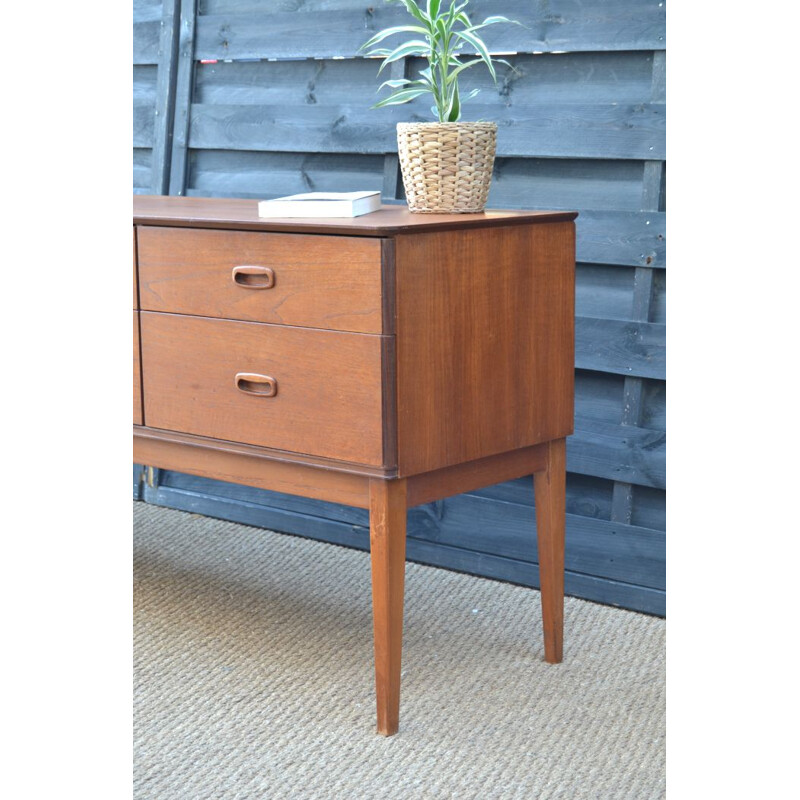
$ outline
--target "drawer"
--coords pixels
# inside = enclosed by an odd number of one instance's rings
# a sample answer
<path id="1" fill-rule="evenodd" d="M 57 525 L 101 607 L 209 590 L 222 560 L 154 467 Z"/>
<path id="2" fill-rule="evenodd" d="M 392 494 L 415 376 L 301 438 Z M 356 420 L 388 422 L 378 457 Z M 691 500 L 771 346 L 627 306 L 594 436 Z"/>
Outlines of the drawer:
<path id="1" fill-rule="evenodd" d="M 383 462 L 382 425 L 382 351 L 387 337 L 177 315 L 141 312 L 144 413 L 148 426 L 380 467 Z"/>
<path id="2" fill-rule="evenodd" d="M 140 226 L 138 237 L 139 302 L 142 309 L 204 316 L 368 333 L 382 333 L 381 286 L 381 240 L 355 237 L 251 232 Z"/>
<path id="3" fill-rule="evenodd" d="M 143 424 L 141 382 L 140 359 L 139 314 L 135 310 L 133 313 L 133 423 L 139 425 Z"/>

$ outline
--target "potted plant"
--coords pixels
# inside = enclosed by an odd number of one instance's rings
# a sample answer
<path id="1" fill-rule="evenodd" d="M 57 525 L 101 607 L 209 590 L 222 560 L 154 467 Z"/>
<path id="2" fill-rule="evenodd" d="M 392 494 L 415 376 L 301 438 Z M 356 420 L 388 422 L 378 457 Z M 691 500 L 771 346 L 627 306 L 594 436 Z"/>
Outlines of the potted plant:
<path id="1" fill-rule="evenodd" d="M 459 78 L 465 70 L 483 63 L 496 82 L 495 63 L 508 63 L 500 59 L 493 59 L 477 32 L 489 25 L 514 22 L 502 16 L 489 16 L 481 24 L 473 24 L 466 12 L 470 0 L 427 0 L 425 9 L 412 0 L 401 0 L 415 24 L 386 28 L 372 37 L 360 48 L 366 55 L 384 57 L 378 74 L 388 65 L 406 57 L 422 57 L 428 61 L 416 79 L 404 78 L 385 81 L 379 88 L 390 87 L 392 94 L 375 104 L 373 108 L 403 104 L 429 93 L 434 103 L 431 110 L 437 122 L 397 123 L 398 154 L 409 210 L 418 213 L 478 213 L 484 210 L 490 185 L 496 147 L 496 122 L 461 122 L 462 104 L 478 93 L 477 88 L 462 97 L 459 88 Z M 392 48 L 374 46 L 397 34 L 413 34 L 413 38 Z M 462 51 L 465 47 L 476 54 L 472 57 L 466 56 Z"/>

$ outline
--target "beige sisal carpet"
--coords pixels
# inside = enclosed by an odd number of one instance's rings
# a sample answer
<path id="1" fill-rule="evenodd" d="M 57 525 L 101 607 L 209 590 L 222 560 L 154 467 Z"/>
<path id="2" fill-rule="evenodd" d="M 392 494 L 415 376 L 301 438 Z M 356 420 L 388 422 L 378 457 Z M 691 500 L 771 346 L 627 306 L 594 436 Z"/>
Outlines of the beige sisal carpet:
<path id="1" fill-rule="evenodd" d="M 273 798 L 416 800 L 550 799 L 643 800 L 665 797 L 665 620 L 571 599 L 566 602 L 564 664 L 544 664 L 538 591 L 408 563 L 400 734 L 387 740 L 374 734 L 369 556 L 362 552 L 134 502 L 134 797 L 138 800 Z"/>

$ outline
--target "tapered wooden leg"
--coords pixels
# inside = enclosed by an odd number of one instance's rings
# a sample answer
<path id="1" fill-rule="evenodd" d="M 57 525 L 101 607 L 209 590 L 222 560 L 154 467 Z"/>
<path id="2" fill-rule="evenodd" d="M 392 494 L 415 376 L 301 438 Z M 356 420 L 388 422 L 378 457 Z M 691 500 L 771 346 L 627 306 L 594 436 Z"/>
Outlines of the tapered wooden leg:
<path id="1" fill-rule="evenodd" d="M 377 711 L 377 732 L 388 737 L 397 732 L 399 723 L 400 684 L 403 615 L 407 504 L 406 479 L 391 480 L 371 479 L 370 484 L 370 539 Z"/>
<path id="2" fill-rule="evenodd" d="M 535 505 L 537 530 L 545 652 L 545 660 L 550 663 L 562 662 L 563 635 L 565 512 L 566 457 L 565 438 L 548 442 L 545 470 L 534 474 Z"/>

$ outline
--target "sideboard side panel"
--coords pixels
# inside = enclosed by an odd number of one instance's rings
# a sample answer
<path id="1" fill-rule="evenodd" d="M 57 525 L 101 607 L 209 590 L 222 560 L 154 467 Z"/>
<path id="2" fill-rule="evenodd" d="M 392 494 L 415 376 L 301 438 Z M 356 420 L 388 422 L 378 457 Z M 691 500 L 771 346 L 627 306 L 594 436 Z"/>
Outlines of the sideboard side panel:
<path id="1" fill-rule="evenodd" d="M 398 236 L 396 240 L 398 470 L 401 475 L 415 474 L 567 436 L 573 431 L 574 371 L 574 222 L 562 222 Z"/>

